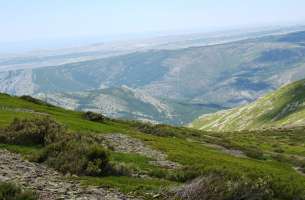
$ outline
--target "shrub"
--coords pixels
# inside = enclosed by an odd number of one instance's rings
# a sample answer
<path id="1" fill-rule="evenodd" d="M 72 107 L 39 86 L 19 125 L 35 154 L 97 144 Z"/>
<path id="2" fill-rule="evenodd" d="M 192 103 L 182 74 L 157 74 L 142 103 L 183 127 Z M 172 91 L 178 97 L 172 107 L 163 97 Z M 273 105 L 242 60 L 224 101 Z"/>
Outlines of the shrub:
<path id="1" fill-rule="evenodd" d="M 270 156 L 275 160 L 279 162 L 284 162 L 282 163 L 287 162 L 291 161 L 284 156 L 285 155 L 279 154 L 274 154 Z"/>
<path id="2" fill-rule="evenodd" d="M 5 142 L 8 143 L 20 145 L 47 145 L 57 141 L 64 135 L 65 129 L 59 124 L 55 121 L 48 117 L 43 118 L 25 119 L 21 119 L 15 118 L 13 122 L 4 131 L 1 137 L 5 138 Z"/>
<path id="3" fill-rule="evenodd" d="M 165 125 L 154 125 L 146 123 L 142 123 L 144 124 L 138 124 L 137 129 L 140 131 L 144 133 L 149 134 L 160 136 L 166 137 L 170 136 L 174 136 L 176 135 L 175 131 L 171 130 L 169 126 L 168 127 Z"/>
<path id="4" fill-rule="evenodd" d="M 0 92 L 0 95 L 10 97 L 12 95 L 8 95 L 10 94 Z"/>
<path id="5" fill-rule="evenodd" d="M 259 149 L 256 147 L 248 147 L 246 148 L 242 148 L 242 150 L 246 155 L 247 156 L 251 158 L 258 159 L 263 160 L 261 159 L 265 159 L 263 151 Z"/>
<path id="6" fill-rule="evenodd" d="M 28 95 L 24 95 L 20 97 L 19 98 L 24 100 L 38 105 L 42 105 L 50 107 L 56 107 L 53 105 L 38 99 L 32 97 Z"/>
<path id="7" fill-rule="evenodd" d="M 148 134 L 164 137 L 177 137 L 181 138 L 192 137 L 198 137 L 202 136 L 204 132 L 197 130 L 184 127 L 176 127 L 168 125 L 162 124 L 156 124 L 136 122 L 132 122 L 132 124 L 130 124 L 138 130 L 139 131 Z"/>
<path id="8" fill-rule="evenodd" d="M 199 170 L 192 167 L 187 167 L 187 166 L 179 170 L 174 173 L 171 173 L 167 175 L 167 179 L 169 180 L 181 182 L 185 182 L 189 180 L 191 180 L 199 176 L 200 176 L 201 172 Z"/>
<path id="9" fill-rule="evenodd" d="M 278 147 L 274 149 L 274 152 L 279 153 L 284 153 L 284 150 L 282 148 Z"/>
<path id="10" fill-rule="evenodd" d="M 97 176 L 101 176 L 107 174 L 109 170 L 109 164 L 108 153 L 105 149 L 100 146 L 82 139 L 81 135 L 80 137 L 71 138 L 67 140 L 48 145 L 43 151 L 36 156 L 33 160 L 39 162 L 44 162 L 48 165 L 64 173 L 68 173 L 80 175 Z"/>
<path id="11" fill-rule="evenodd" d="M 105 122 L 107 118 L 103 115 L 101 114 L 96 113 L 88 111 L 88 112 L 85 113 L 84 116 L 87 120 L 97 122 Z"/>
<path id="12" fill-rule="evenodd" d="M 170 173 L 169 172 L 169 171 L 162 169 L 158 168 L 154 168 L 156 169 L 153 169 L 149 171 L 148 170 L 148 175 L 151 177 L 153 177 L 161 179 L 167 178 L 167 175 L 168 177 Z"/>
<path id="13" fill-rule="evenodd" d="M 134 170 L 128 165 L 124 163 L 111 163 L 107 166 L 106 173 L 107 171 L 107 175 L 116 176 L 129 176 L 133 174 Z"/>
<path id="14" fill-rule="evenodd" d="M 0 129 L 0 142 L 3 143 L 7 143 L 7 136 L 4 130 L 2 129 Z"/>
<path id="15" fill-rule="evenodd" d="M 168 170 L 160 168 L 155 168 L 149 171 L 148 170 L 148 175 L 152 177 L 163 179 L 166 179 L 171 181 L 180 182 L 185 182 L 193 179 L 201 175 L 202 174 L 200 170 L 196 168 L 188 166 L 185 166 L 180 169 L 174 170 Z"/>
<path id="16" fill-rule="evenodd" d="M 173 199 L 188 200 L 249 200 L 268 200 L 273 198 L 273 194 L 267 182 L 261 179 L 258 179 L 254 182 L 242 177 L 238 179 L 228 179 L 216 174 L 212 174 L 207 176 L 194 179 L 194 180 L 187 184 L 179 188 L 175 191 L 169 196 L 174 196 Z"/>
<path id="17" fill-rule="evenodd" d="M 22 191 L 20 188 L 13 184 L 9 183 L 1 183 L 0 181 L 0 199 L 3 200 L 34 200 L 38 199 L 36 194 L 34 194 L 33 192 L 26 190 L 28 191 Z"/>
<path id="18" fill-rule="evenodd" d="M 80 175 L 97 176 L 106 175 L 104 174 L 113 173 L 118 174 L 124 172 L 122 167 L 110 165 L 108 159 L 108 153 L 102 146 L 98 145 L 99 139 L 89 135 L 85 136 L 67 132 L 65 128 L 53 120 L 48 117 L 43 118 L 27 119 L 20 120 L 16 118 L 3 132 L 3 134 L 0 133 L 0 138 L 6 143 L 20 145 L 41 145 L 45 147 L 39 152 L 31 157 L 31 161 L 44 162 L 48 165 L 64 173 L 68 173 Z"/>

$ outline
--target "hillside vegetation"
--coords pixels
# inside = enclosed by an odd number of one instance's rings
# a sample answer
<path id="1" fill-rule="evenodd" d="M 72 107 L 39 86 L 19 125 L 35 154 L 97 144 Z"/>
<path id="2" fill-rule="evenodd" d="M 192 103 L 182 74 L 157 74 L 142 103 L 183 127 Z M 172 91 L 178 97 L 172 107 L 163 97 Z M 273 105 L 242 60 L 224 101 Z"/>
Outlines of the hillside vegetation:
<path id="1" fill-rule="evenodd" d="M 24 191 L 19 187 L 11 183 L 8 183 L 0 182 L 0 199 L 5 200 L 37 200 L 37 196 L 32 192 L 28 190 L 26 191 Z"/>
<path id="2" fill-rule="evenodd" d="M 255 129 L 272 128 L 303 126 L 305 125 L 305 80 L 301 80 L 288 85 L 284 86 L 276 91 L 270 93 L 254 102 L 244 106 L 239 107 L 202 116 L 193 122 L 190 126 L 197 129 L 213 131 L 225 131 L 244 130 Z"/>
<path id="3" fill-rule="evenodd" d="M 288 152 L 278 150 L 290 144 L 305 130 L 289 130 L 290 134 L 275 132 L 260 134 L 252 133 L 254 139 L 260 137 L 272 144 L 278 140 L 273 135 L 284 136 L 279 147 L 260 146 L 255 147 L 243 134 L 232 133 L 231 137 L 226 138 L 220 133 L 209 133 L 187 128 L 164 125 L 153 125 L 130 121 L 115 120 L 96 114 L 71 111 L 50 105 L 38 100 L 27 97 L 21 98 L 0 94 L 0 126 L 2 130 L 0 136 L 0 147 L 16 153 L 22 154 L 25 159 L 44 164 L 61 172 L 74 181 L 78 181 L 87 186 L 99 186 L 105 188 L 114 188 L 125 194 L 148 199 L 194 199 L 237 199 L 242 195 L 244 199 L 271 199 L 305 199 L 305 178 L 301 172 L 303 168 L 302 162 L 304 147 L 299 139 L 294 148 L 291 145 Z M 239 139 L 231 140 L 234 136 Z"/>

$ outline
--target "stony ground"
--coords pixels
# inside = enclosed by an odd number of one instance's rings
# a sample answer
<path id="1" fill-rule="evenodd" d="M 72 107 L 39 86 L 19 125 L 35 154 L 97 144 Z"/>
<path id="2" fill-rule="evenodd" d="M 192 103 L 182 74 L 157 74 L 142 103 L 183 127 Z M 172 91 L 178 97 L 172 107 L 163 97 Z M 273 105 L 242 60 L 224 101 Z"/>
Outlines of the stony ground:
<path id="1" fill-rule="evenodd" d="M 93 200 L 130 200 L 136 198 L 127 197 L 120 193 L 116 191 L 102 188 L 94 187 L 82 187 L 79 182 L 70 180 L 68 180 L 62 175 L 54 170 L 48 168 L 42 165 L 34 163 L 29 162 L 22 159 L 21 156 L 4 150 L 0 150 L 0 181 L 8 181 L 16 183 L 26 188 L 30 188 L 37 192 L 39 196 L 39 199 L 44 200 L 67 199 L 84 200 L 88 199 Z"/>
<path id="2" fill-rule="evenodd" d="M 154 161 L 150 161 L 154 164 L 163 167 L 173 169 L 181 167 L 179 163 L 174 162 L 167 159 L 167 155 L 164 153 L 160 151 L 153 149 L 138 139 L 130 137 L 129 136 L 117 133 L 113 133 L 115 134 L 108 134 L 104 136 L 103 135 L 104 141 L 104 145 L 107 146 L 115 151 L 125 153 L 134 153 L 139 154 L 152 159 Z"/>

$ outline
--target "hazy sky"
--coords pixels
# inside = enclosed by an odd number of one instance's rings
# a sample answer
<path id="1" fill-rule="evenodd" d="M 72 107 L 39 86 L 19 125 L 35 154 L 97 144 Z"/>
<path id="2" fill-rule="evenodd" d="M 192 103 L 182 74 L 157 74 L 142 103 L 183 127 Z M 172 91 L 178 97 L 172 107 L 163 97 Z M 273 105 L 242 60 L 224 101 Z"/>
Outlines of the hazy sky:
<path id="1" fill-rule="evenodd" d="M 295 23 L 300 22 L 305 22 L 305 0 L 0 0 L 0 42 L 6 42 L 42 39 L 67 38 L 69 37 L 74 38 L 80 37 L 121 35 L 133 33 L 162 32 L 173 33 L 177 31 L 208 30 L 215 28 L 224 28 L 240 26 L 246 26 Z"/>

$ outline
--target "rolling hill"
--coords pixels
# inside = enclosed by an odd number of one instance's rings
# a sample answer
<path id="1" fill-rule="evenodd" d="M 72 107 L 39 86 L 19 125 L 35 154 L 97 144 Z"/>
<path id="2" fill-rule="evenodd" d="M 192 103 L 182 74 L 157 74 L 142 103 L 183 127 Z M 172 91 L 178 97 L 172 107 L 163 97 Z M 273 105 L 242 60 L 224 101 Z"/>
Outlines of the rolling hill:
<path id="1" fill-rule="evenodd" d="M 190 126 L 197 129 L 213 131 L 225 131 L 257 129 L 278 127 L 277 128 L 289 126 L 305 126 L 305 79 L 282 87 L 274 92 L 272 92 L 254 102 L 247 105 L 206 115 L 201 116 L 201 117 L 193 122 Z"/>
<path id="2" fill-rule="evenodd" d="M 220 199 L 237 199 L 242 193 L 245 200 L 251 200 L 255 194 L 261 199 L 279 200 L 304 199 L 305 178 L 302 174 L 304 167 L 302 160 L 304 156 L 304 138 L 300 135 L 305 130 L 287 130 L 289 134 L 272 130 L 268 132 L 236 133 L 232 136 L 215 132 L 206 132 L 180 127 L 145 124 L 140 122 L 117 120 L 102 117 L 93 113 L 86 113 L 66 110 L 29 97 L 15 97 L 0 93 L 0 150 L 1 154 L 0 182 L 6 181 L 21 183 L 23 188 L 32 190 L 41 195 L 52 195 L 57 198 L 73 199 L 77 195 L 84 198 L 94 198 L 101 195 L 107 199 L 179 199 L 186 200 L 198 196 L 202 199 L 207 194 Z M 7 191 L 0 183 L 0 191 Z M 101 168 L 105 163 L 109 165 L 105 168 Z M 90 159 L 87 167 L 85 163 Z M 97 155 L 99 160 L 94 160 Z"/>

